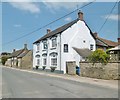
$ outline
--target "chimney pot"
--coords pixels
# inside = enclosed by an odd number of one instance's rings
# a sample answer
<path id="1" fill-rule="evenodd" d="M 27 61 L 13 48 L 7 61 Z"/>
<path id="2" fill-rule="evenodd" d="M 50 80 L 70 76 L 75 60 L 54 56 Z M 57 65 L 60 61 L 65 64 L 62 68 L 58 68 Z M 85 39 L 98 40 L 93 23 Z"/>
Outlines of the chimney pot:
<path id="1" fill-rule="evenodd" d="M 78 14 L 78 18 L 81 20 L 83 20 L 83 12 L 79 11 Z"/>
<path id="2" fill-rule="evenodd" d="M 50 33 L 52 31 L 49 29 L 47 29 L 47 33 Z"/>

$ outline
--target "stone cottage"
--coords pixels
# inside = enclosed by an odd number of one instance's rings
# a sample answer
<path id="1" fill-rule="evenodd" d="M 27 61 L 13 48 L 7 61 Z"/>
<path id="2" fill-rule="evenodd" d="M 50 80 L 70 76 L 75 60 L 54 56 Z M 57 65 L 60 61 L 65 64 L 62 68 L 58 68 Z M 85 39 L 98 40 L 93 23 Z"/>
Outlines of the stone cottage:
<path id="1" fill-rule="evenodd" d="M 28 44 L 24 44 L 24 48 L 19 50 L 17 50 L 13 49 L 13 51 L 10 56 L 7 60 L 6 64 L 4 65 L 17 68 L 22 68 L 27 69 L 28 68 L 32 68 L 32 50 L 28 50 L 27 45 Z"/>

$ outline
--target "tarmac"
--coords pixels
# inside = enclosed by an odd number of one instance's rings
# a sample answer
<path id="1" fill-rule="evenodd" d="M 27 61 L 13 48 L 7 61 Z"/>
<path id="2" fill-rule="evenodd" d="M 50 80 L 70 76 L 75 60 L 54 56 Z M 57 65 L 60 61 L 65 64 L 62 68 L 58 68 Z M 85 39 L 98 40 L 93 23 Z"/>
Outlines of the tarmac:
<path id="1" fill-rule="evenodd" d="M 97 85 L 104 87 L 110 87 L 108 88 L 118 89 L 118 82 L 119 84 L 118 80 L 108 80 L 100 79 L 85 77 L 83 77 L 76 75 L 60 74 L 50 72 L 46 72 L 37 70 L 33 70 L 19 69 L 10 67 L 6 67 L 12 69 L 26 72 L 33 73 L 41 75 L 53 77 L 65 79 L 69 80 L 74 81 L 85 83 Z M 5 67 L 4 65 L 3 67 Z"/>

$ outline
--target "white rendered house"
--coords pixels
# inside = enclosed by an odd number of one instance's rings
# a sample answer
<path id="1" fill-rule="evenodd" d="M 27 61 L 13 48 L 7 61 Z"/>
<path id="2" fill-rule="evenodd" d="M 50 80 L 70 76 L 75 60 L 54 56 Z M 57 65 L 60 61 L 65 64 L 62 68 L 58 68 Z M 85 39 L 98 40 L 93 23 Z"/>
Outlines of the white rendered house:
<path id="1" fill-rule="evenodd" d="M 83 59 L 82 56 L 81 56 L 76 52 L 74 48 L 77 48 L 82 49 L 86 48 L 93 51 L 96 49 L 96 45 L 95 38 L 89 27 L 87 25 L 83 19 L 83 13 L 81 12 L 78 13 L 78 17 L 77 19 L 62 26 L 52 31 L 48 29 L 47 32 L 47 34 L 33 43 L 33 68 L 36 68 L 34 67 L 39 66 L 39 68 L 46 67 L 46 69 L 52 69 L 49 67 L 56 67 L 56 70 L 61 71 L 63 71 L 63 73 L 66 73 L 66 62 L 72 61 L 76 61 L 76 65 L 79 66 L 79 61 Z"/>

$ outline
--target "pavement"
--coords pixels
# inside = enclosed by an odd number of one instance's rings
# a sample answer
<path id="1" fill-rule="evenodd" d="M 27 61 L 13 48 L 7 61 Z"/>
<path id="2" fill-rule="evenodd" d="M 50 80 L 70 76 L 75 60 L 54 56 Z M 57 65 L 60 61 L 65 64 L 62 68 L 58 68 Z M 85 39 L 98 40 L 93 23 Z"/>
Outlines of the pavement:
<path id="1" fill-rule="evenodd" d="M 89 78 L 84 77 L 67 75 L 61 74 L 50 73 L 44 72 L 40 72 L 36 71 L 19 69 L 6 67 L 3 67 L 2 70 L 2 75 L 3 79 L 2 82 L 3 88 L 2 95 L 5 99 L 6 97 L 11 98 L 9 97 L 14 98 L 12 97 L 19 98 L 23 97 L 28 98 L 28 97 L 31 98 L 53 98 L 117 98 L 118 96 L 118 81 L 116 80 L 105 80 Z"/>

